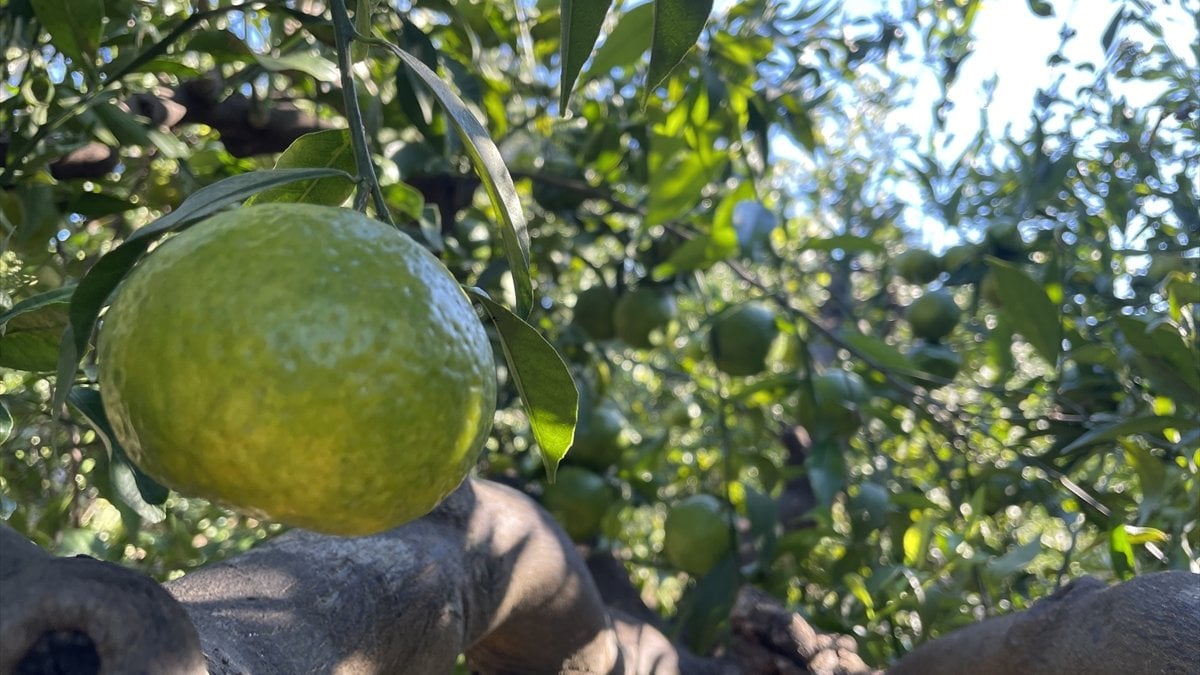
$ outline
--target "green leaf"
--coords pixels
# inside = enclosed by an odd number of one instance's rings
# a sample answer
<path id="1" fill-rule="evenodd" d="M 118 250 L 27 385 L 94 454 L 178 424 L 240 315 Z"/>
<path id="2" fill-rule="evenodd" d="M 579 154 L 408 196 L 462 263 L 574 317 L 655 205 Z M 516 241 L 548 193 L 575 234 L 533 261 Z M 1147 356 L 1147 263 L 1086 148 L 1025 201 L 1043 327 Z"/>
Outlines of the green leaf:
<path id="1" fill-rule="evenodd" d="M 913 366 L 907 356 L 881 339 L 876 337 L 849 331 L 842 331 L 839 336 L 852 350 L 870 360 L 872 366 L 893 374 L 915 375 L 923 372 Z"/>
<path id="2" fill-rule="evenodd" d="M 654 17 L 650 64 L 647 80 L 647 93 L 661 84 L 697 41 L 713 7 L 713 0 L 654 0 Z"/>
<path id="3" fill-rule="evenodd" d="M 357 171 L 349 131 L 345 129 L 334 129 L 308 133 L 297 139 L 280 155 L 275 164 L 275 169 L 308 168 L 322 167 L 339 170 L 348 175 Z M 245 205 L 274 202 L 293 202 L 333 206 L 340 206 L 352 195 L 355 185 L 342 175 L 294 182 L 268 189 L 251 196 Z"/>
<path id="4" fill-rule="evenodd" d="M 831 506 L 837 495 L 845 487 L 846 467 L 844 455 L 840 446 L 835 442 L 826 440 L 816 443 L 813 448 L 812 454 L 805 463 L 809 480 L 819 504 L 825 507 Z"/>
<path id="5" fill-rule="evenodd" d="M 1009 579 L 1015 574 L 1027 568 L 1036 556 L 1043 551 L 1043 547 L 1039 537 L 1031 541 L 1008 551 L 1004 555 L 990 560 L 986 566 L 986 571 L 991 578 L 997 580 Z"/>
<path id="6" fill-rule="evenodd" d="M 564 114 L 568 107 L 570 94 L 586 60 L 593 50 L 605 18 L 611 6 L 611 0 L 561 0 L 561 54 L 562 66 L 560 88 L 560 107 Z"/>
<path id="7" fill-rule="evenodd" d="M 661 280 L 678 273 L 707 268 L 718 262 L 729 259 L 739 251 L 738 233 L 734 225 L 734 214 L 737 204 L 753 196 L 753 186 L 748 180 L 726 196 L 715 211 L 710 231 L 686 242 L 672 253 L 667 260 L 654 268 L 652 274 L 654 279 Z"/>
<path id="8" fill-rule="evenodd" d="M 528 415 L 532 433 L 541 451 L 542 460 L 549 478 L 553 482 L 558 464 L 573 441 L 575 427 L 578 417 L 578 391 L 567 367 L 552 345 L 530 325 L 502 305 L 492 300 L 484 291 L 472 288 L 470 292 L 483 306 L 492 318 L 498 330 L 504 355 L 511 375 Z"/>
<path id="9" fill-rule="evenodd" d="M 105 13 L 103 0 L 29 0 L 37 17 L 51 37 L 52 44 L 79 67 L 89 66 L 93 64 L 102 37 Z"/>
<path id="10" fill-rule="evenodd" d="M 1159 433 L 1168 428 L 1183 429 L 1191 428 L 1197 421 L 1185 417 L 1169 416 L 1156 416 L 1148 415 L 1126 420 L 1094 429 L 1080 436 L 1061 450 L 1064 455 L 1084 447 L 1099 443 L 1117 440 L 1124 437 L 1150 433 Z"/>
<path id="11" fill-rule="evenodd" d="M 1126 462 L 1135 469 L 1138 476 L 1141 489 L 1141 499 L 1138 510 L 1139 514 L 1139 522 L 1146 522 L 1147 518 L 1153 514 L 1166 497 L 1166 472 L 1163 462 L 1157 458 L 1146 448 L 1139 444 L 1130 442 L 1124 444 Z"/>
<path id="12" fill-rule="evenodd" d="M 902 542 L 904 553 L 904 563 L 908 568 L 918 569 L 923 565 L 927 557 L 929 546 L 932 539 L 933 529 L 937 521 L 933 516 L 923 515 L 920 520 L 904 531 Z"/>
<path id="13" fill-rule="evenodd" d="M 1127 580 L 1136 575 L 1134 553 L 1126 532 L 1124 525 L 1117 525 L 1109 531 L 1109 547 L 1113 571 L 1120 579 Z"/>
<path id="14" fill-rule="evenodd" d="M 681 600 L 677 621 L 682 625 L 682 632 L 687 638 L 687 646 L 697 653 L 709 653 L 721 640 L 723 635 L 727 634 L 729 618 L 739 584 L 739 575 L 734 555 L 727 555 L 703 577 L 697 581 L 695 588 Z"/>
<path id="15" fill-rule="evenodd" d="M 412 72 L 419 76 L 432 91 L 449 115 L 467 150 L 495 209 L 502 219 L 502 235 L 516 293 L 517 314 L 527 317 L 532 308 L 533 298 L 532 283 L 529 268 L 529 238 L 525 219 L 515 187 L 498 149 L 485 128 L 456 93 L 418 58 L 394 45 L 387 44 L 388 48 L 395 53 Z"/>
<path id="16" fill-rule="evenodd" d="M 84 354 L 98 315 L 112 292 L 157 236 L 213 214 L 228 205 L 248 198 L 260 191 L 291 182 L 333 176 L 350 177 L 342 171 L 318 168 L 257 171 L 230 177 L 204 187 L 192 194 L 170 213 L 135 231 L 124 243 L 100 258 L 77 285 L 71 299 L 70 323 L 61 343 L 53 404 L 56 409 L 64 404 L 80 360 Z"/>
<path id="17" fill-rule="evenodd" d="M 1115 319 L 1126 341 L 1134 352 L 1132 359 L 1140 375 L 1149 380 L 1155 389 L 1174 397 L 1180 404 L 1194 406 L 1200 399 L 1200 363 L 1184 341 L 1177 328 L 1165 321 L 1149 323 L 1133 317 L 1119 316 Z M 1125 358 L 1128 350 L 1122 349 L 1122 354 Z"/>
<path id="18" fill-rule="evenodd" d="M 354 25 L 356 33 L 367 36 L 371 35 L 372 29 L 373 10 L 376 0 L 357 0 L 354 15 Z M 369 45 L 364 42 L 357 40 L 351 44 L 351 61 L 357 63 L 366 59 L 369 54 Z"/>
<path id="19" fill-rule="evenodd" d="M 988 258 L 987 262 L 997 280 L 997 290 L 1001 303 L 1001 311 L 1015 331 L 1021 334 L 1050 364 L 1056 364 L 1061 353 L 1063 336 L 1060 310 L 1049 297 L 1041 285 L 1016 266 L 995 258 Z"/>
<path id="20" fill-rule="evenodd" d="M 46 292 L 22 301 L 0 315 L 0 366 L 24 371 L 39 372 L 55 370 L 61 338 L 69 320 L 69 301 L 75 287 L 69 286 Z"/>
<path id="21" fill-rule="evenodd" d="M 638 62 L 651 42 L 653 30 L 653 20 L 654 4 L 649 2 L 637 6 L 621 15 L 616 25 L 596 52 L 585 77 L 589 80 L 604 76 L 615 68 L 627 68 Z"/>
<path id="22" fill-rule="evenodd" d="M 117 440 L 107 419 L 102 403 L 100 392 L 90 388 L 74 387 L 68 397 L 69 402 L 84 416 L 100 437 L 109 451 L 109 477 L 117 496 L 140 516 L 151 523 L 156 523 L 165 519 L 165 510 L 159 506 L 166 501 L 169 491 L 144 473 L 133 464 Z"/>
<path id="23" fill-rule="evenodd" d="M 887 250 L 884 246 L 871 238 L 848 235 L 839 235 L 823 238 L 811 239 L 804 243 L 802 249 L 825 251 L 841 250 L 848 254 L 863 253 L 871 253 L 882 254 Z"/>
<path id="24" fill-rule="evenodd" d="M 296 71 L 306 74 L 321 82 L 332 83 L 339 82 L 340 76 L 337 67 L 334 63 L 314 52 L 299 52 L 276 57 L 254 53 L 253 58 L 264 68 L 273 72 Z"/>

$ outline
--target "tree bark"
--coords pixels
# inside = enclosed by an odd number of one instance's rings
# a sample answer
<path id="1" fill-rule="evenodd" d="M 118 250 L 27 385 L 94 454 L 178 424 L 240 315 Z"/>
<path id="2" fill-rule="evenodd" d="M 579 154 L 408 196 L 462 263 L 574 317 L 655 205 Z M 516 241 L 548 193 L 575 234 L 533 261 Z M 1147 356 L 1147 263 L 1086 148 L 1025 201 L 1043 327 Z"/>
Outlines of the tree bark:
<path id="1" fill-rule="evenodd" d="M 294 530 L 232 559 L 208 566 L 162 586 L 130 570 L 89 558 L 53 558 L 4 525 L 0 525 L 0 675 L 53 672 L 92 673 L 450 673 L 461 653 L 478 673 L 682 673 L 686 675 L 761 673 L 840 675 L 871 672 L 856 654 L 852 637 L 821 634 L 775 599 L 751 588 L 742 589 L 731 615 L 732 638 L 720 658 L 701 658 L 673 644 L 619 584 L 609 581 L 626 612 L 607 604 L 585 562 L 551 517 L 521 492 L 486 480 L 469 480 L 428 516 L 372 538 L 339 538 Z M 1096 580 L 1082 580 L 1020 614 L 987 621 L 921 647 L 895 665 L 894 673 L 1108 673 L 1195 672 L 1200 660 L 1200 576 L 1179 572 L 1148 575 L 1109 589 Z M 592 563 L 602 579 L 616 575 L 620 567 L 609 560 Z"/>

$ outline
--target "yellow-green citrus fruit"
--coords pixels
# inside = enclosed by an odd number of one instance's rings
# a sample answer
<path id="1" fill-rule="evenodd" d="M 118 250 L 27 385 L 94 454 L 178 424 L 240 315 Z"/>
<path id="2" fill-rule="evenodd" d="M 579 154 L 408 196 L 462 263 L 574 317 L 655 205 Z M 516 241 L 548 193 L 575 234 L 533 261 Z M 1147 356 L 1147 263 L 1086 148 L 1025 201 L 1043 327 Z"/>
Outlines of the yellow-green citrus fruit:
<path id="1" fill-rule="evenodd" d="M 714 322 L 710 335 L 710 346 L 713 359 L 718 369 L 732 376 L 748 376 L 757 374 L 765 370 L 766 360 L 779 333 L 774 313 L 765 307 L 751 302 L 733 308 L 721 314 Z"/>
<path id="2" fill-rule="evenodd" d="M 980 252 L 977 246 L 970 244 L 964 244 L 951 247 L 944 252 L 941 259 L 941 265 L 945 271 L 952 273 L 975 261 L 979 257 Z"/>
<path id="3" fill-rule="evenodd" d="M 614 323 L 617 335 L 622 341 L 633 347 L 647 349 L 654 347 L 660 341 L 661 335 L 668 330 L 670 324 L 676 317 L 677 309 L 674 297 L 668 292 L 658 288 L 642 286 L 621 296 L 618 300 L 614 316 Z"/>
<path id="4" fill-rule="evenodd" d="M 713 496 L 701 494 L 689 497 L 676 504 L 670 509 L 664 525 L 664 553 L 668 561 L 676 568 L 694 576 L 702 576 L 707 573 L 732 550 L 730 522 L 722 503 Z"/>
<path id="5" fill-rule="evenodd" d="M 813 391 L 815 395 L 817 416 L 809 421 L 810 426 L 828 428 L 837 434 L 848 434 L 856 430 L 861 424 L 861 418 L 858 413 L 860 407 L 868 401 L 869 395 L 865 383 L 860 376 L 855 373 L 841 370 L 829 370 L 815 377 L 813 381 Z"/>
<path id="6" fill-rule="evenodd" d="M 575 542 L 585 542 L 592 539 L 600 532 L 603 519 L 614 499 L 614 492 L 604 477 L 586 469 L 564 465 L 558 470 L 555 482 L 546 486 L 543 495 L 543 504 Z"/>
<path id="7" fill-rule="evenodd" d="M 332 534 L 363 535 L 390 529 L 427 513 L 462 482 L 490 432 L 496 399 L 494 360 L 489 340 L 467 298 L 449 272 L 435 257 L 403 233 L 351 210 L 296 204 L 267 204 L 220 213 L 167 241 L 132 270 L 103 320 L 97 349 L 105 411 L 121 444 L 144 472 L 186 495 L 207 498 L 255 516 Z"/>
<path id="8" fill-rule="evenodd" d="M 573 322 L 582 329 L 592 338 L 596 340 L 606 340 L 616 336 L 613 316 L 617 300 L 616 293 L 605 285 L 597 285 L 581 291 L 577 296 L 573 311 Z"/>
<path id="9" fill-rule="evenodd" d="M 607 402 L 602 402 L 591 409 L 586 415 L 582 416 L 577 426 L 574 441 L 565 458 L 570 462 L 599 470 L 603 470 L 615 464 L 620 460 L 625 448 L 623 441 L 624 417 L 615 406 Z"/>
<path id="10" fill-rule="evenodd" d="M 913 301 L 907 308 L 906 317 L 915 336 L 935 342 L 950 334 L 961 319 L 961 310 L 951 295 L 944 291 L 933 291 L 925 294 Z"/>
<path id="11" fill-rule="evenodd" d="M 985 242 L 990 248 L 992 253 L 998 257 L 1009 259 L 1025 251 L 1025 244 L 1015 221 L 995 221 L 989 224 L 985 232 Z"/>
<path id="12" fill-rule="evenodd" d="M 956 377 L 962 366 L 962 357 L 947 346 L 928 343 L 916 343 L 908 353 L 908 358 L 915 369 L 936 377 L 935 378 L 919 377 L 913 378 L 918 382 L 932 389 L 946 385 Z"/>
<path id="13" fill-rule="evenodd" d="M 937 256 L 927 250 L 919 249 L 910 249 L 898 255 L 895 261 L 895 268 L 898 275 L 910 282 L 916 284 L 926 284 L 936 280 L 942 271 L 942 262 Z"/>
<path id="14" fill-rule="evenodd" d="M 999 282 L 995 273 L 989 270 L 983 277 L 980 282 L 979 292 L 982 299 L 994 306 L 999 307 L 1002 305 L 1001 298 L 999 291 Z"/>

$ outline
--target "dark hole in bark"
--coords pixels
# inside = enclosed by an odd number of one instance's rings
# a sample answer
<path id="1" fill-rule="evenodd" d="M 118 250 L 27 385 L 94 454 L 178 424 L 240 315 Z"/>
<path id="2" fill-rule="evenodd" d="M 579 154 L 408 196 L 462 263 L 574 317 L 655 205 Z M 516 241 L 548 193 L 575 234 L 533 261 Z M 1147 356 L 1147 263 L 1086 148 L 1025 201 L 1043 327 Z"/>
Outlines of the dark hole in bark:
<path id="1" fill-rule="evenodd" d="M 96 675 L 100 672 L 101 662 L 94 643 L 88 635 L 76 630 L 51 630 L 42 634 L 17 665 L 13 675 Z"/>

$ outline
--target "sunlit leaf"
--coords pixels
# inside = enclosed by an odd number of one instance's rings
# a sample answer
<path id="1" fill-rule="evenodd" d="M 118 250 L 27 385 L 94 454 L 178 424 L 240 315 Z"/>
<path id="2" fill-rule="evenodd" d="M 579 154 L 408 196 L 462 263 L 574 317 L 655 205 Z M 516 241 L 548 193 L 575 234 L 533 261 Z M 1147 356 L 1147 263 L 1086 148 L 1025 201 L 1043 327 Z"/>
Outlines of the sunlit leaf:
<path id="1" fill-rule="evenodd" d="M 1121 438 L 1140 434 L 1159 433 L 1168 428 L 1189 428 L 1195 421 L 1184 417 L 1166 416 L 1153 416 L 1147 415 L 1121 421 L 1094 429 L 1082 435 L 1063 448 L 1061 452 L 1066 454 L 1087 446 L 1116 440 Z"/>
<path id="2" fill-rule="evenodd" d="M 651 90 L 659 86 L 667 76 L 695 44 L 713 8 L 713 0 L 654 0 L 654 19 L 650 66 L 647 78 L 647 91 Z"/>
<path id="3" fill-rule="evenodd" d="M 582 68 L 595 45 L 605 18 L 611 5 L 611 0 L 560 0 L 561 10 L 561 55 L 562 65 L 559 102 L 561 110 L 566 111 L 571 92 Z"/>
<path id="4" fill-rule="evenodd" d="M 471 294 L 487 311 L 492 318 L 500 335 L 502 349 L 512 377 L 529 418 L 532 433 L 541 451 L 542 460 L 549 477 L 553 480 L 558 465 L 573 441 L 575 427 L 578 417 L 578 391 L 569 370 L 552 345 L 535 329 L 519 317 L 478 289 L 471 289 Z"/>
<path id="5" fill-rule="evenodd" d="M 388 48 L 396 54 L 411 71 L 418 75 L 431 90 L 448 113 L 468 152 L 495 209 L 502 221 L 501 231 L 516 293 L 516 313 L 526 317 L 532 308 L 533 294 L 529 266 L 529 239 L 524 214 L 512 179 L 498 149 L 485 128 L 456 93 L 440 78 L 415 56 L 390 44 Z"/>
<path id="6" fill-rule="evenodd" d="M 342 205 L 353 193 L 355 184 L 346 178 L 357 170 L 349 132 L 346 128 L 307 133 L 294 141 L 276 160 L 274 169 L 313 168 L 328 168 L 342 171 L 343 175 L 297 181 L 263 190 L 246 200 L 245 205 L 275 202 L 290 202 L 334 206 Z"/>

